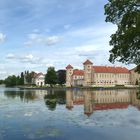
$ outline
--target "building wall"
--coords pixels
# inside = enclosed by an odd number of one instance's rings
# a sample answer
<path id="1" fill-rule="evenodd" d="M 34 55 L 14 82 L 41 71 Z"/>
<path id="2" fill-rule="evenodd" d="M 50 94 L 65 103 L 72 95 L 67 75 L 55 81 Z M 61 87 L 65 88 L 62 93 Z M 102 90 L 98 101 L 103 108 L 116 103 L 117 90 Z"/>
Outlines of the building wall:
<path id="1" fill-rule="evenodd" d="M 78 75 L 73 75 L 72 78 L 72 85 L 75 86 L 79 86 L 83 85 L 84 80 L 84 76 Z"/>
<path id="2" fill-rule="evenodd" d="M 93 84 L 96 85 L 129 85 L 130 83 L 130 74 L 124 73 L 116 73 L 118 74 L 110 73 L 94 73 L 94 77 L 93 80 L 94 78 Z"/>
<path id="3" fill-rule="evenodd" d="M 93 66 L 92 64 L 84 64 L 84 75 L 82 76 L 77 75 L 73 75 L 73 69 L 67 69 L 66 74 L 66 85 L 67 87 L 80 85 L 87 86 L 93 86 L 91 85 L 100 86 L 107 86 L 124 85 L 135 85 L 136 83 L 136 81 L 137 79 L 140 84 L 140 74 L 137 73 L 133 70 L 130 71 L 130 74 L 129 72 L 125 73 L 104 73 L 102 72 L 98 73 L 94 71 Z"/>
<path id="4" fill-rule="evenodd" d="M 66 72 L 66 86 L 69 87 L 73 86 L 73 82 L 72 77 L 73 73 L 73 69 L 71 68 L 72 69 L 67 69 Z"/>
<path id="5" fill-rule="evenodd" d="M 86 65 L 84 65 L 84 81 L 83 85 L 85 86 L 89 86 L 93 84 L 93 74 L 92 65 L 90 64 Z"/>
<path id="6" fill-rule="evenodd" d="M 131 83 L 132 85 L 136 85 L 136 81 L 138 81 L 140 84 L 140 73 L 139 75 L 137 71 L 136 73 L 134 68 L 132 71 L 131 69 Z"/>
<path id="7" fill-rule="evenodd" d="M 41 75 L 42 76 L 39 76 L 33 79 L 33 84 L 37 85 L 38 86 L 44 86 L 45 84 L 45 76 Z"/>

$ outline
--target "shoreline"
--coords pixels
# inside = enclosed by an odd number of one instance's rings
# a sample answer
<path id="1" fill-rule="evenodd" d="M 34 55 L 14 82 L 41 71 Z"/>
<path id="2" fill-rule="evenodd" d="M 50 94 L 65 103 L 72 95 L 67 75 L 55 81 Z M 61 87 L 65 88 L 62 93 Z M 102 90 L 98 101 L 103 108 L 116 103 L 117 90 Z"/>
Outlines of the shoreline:
<path id="1" fill-rule="evenodd" d="M 24 87 L 17 86 L 17 88 L 21 89 L 36 90 L 48 90 L 52 89 L 59 90 L 59 89 L 66 90 L 70 89 L 71 90 L 76 90 L 74 89 L 79 90 L 77 89 L 82 90 L 110 90 L 125 89 L 139 89 L 139 87 L 26 87 L 28 86 Z"/>

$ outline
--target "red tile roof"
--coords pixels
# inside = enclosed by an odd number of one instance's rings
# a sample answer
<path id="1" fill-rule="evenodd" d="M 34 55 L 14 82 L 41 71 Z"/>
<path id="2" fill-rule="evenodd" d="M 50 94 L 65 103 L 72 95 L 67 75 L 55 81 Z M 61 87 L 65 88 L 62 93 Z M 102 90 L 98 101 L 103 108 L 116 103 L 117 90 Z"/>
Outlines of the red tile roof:
<path id="1" fill-rule="evenodd" d="M 131 104 L 129 103 L 124 103 L 126 102 L 122 103 L 115 103 L 101 104 L 97 104 L 92 108 L 95 110 L 103 110 L 114 109 L 118 109 L 129 108 L 127 107 Z"/>
<path id="2" fill-rule="evenodd" d="M 73 76 L 74 75 L 84 76 L 84 71 L 82 70 L 74 70 L 73 72 Z"/>
<path id="3" fill-rule="evenodd" d="M 130 103 L 124 102 L 120 103 L 107 103 L 101 104 L 101 103 L 93 105 L 93 110 L 102 110 L 115 109 L 120 109 L 129 108 L 127 107 L 131 104 Z M 85 103 L 84 100 L 77 100 L 73 102 L 75 106 L 76 105 L 83 105 Z"/>
<path id="4" fill-rule="evenodd" d="M 73 68 L 70 64 L 65 68 L 68 69 L 73 69 Z"/>
<path id="5" fill-rule="evenodd" d="M 87 60 L 82 64 L 86 65 L 91 64 L 92 66 L 93 63 L 89 60 Z"/>
<path id="6" fill-rule="evenodd" d="M 43 73 L 35 73 L 34 76 L 34 78 L 36 78 L 42 75 L 45 76 Z"/>
<path id="7" fill-rule="evenodd" d="M 104 66 L 93 66 L 93 70 L 98 73 L 130 73 L 130 72 L 127 68 L 123 67 L 118 67 Z"/>
<path id="8" fill-rule="evenodd" d="M 74 100 L 73 103 L 75 105 L 83 105 L 84 104 L 84 100 L 83 99 L 79 100 L 81 99 L 77 100 Z"/>

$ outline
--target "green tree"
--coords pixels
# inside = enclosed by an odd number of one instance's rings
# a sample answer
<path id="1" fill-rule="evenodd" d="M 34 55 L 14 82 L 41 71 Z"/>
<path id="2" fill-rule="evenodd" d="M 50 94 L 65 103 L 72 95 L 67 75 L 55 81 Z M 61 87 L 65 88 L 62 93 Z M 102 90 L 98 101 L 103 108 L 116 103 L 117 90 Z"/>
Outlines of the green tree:
<path id="1" fill-rule="evenodd" d="M 32 72 L 27 71 L 26 73 L 25 71 L 25 77 L 26 81 L 28 84 L 32 84 L 32 80 L 35 74 L 36 73 L 32 71 Z"/>
<path id="2" fill-rule="evenodd" d="M 0 84 L 4 84 L 4 80 L 0 80 Z"/>
<path id="3" fill-rule="evenodd" d="M 116 33 L 111 35 L 110 45 L 113 46 L 112 50 L 110 50 L 110 59 L 109 57 L 110 62 L 114 63 L 116 61 L 114 60 L 128 64 L 132 64 L 131 63 L 135 64 L 139 66 L 140 64 L 140 0 L 107 0 L 109 1 L 105 6 L 105 8 L 106 22 L 110 22 L 117 25 L 117 29 Z"/>
<path id="4" fill-rule="evenodd" d="M 5 85 L 8 87 L 16 86 L 17 84 L 17 77 L 14 75 L 10 76 L 8 76 L 5 80 Z"/>
<path id="5" fill-rule="evenodd" d="M 65 84 L 66 80 L 66 70 L 58 70 L 57 73 L 57 83 L 61 85 Z"/>
<path id="6" fill-rule="evenodd" d="M 24 74 L 25 73 L 21 72 L 19 85 L 24 85 Z"/>
<path id="7" fill-rule="evenodd" d="M 45 76 L 45 82 L 46 84 L 50 84 L 51 87 L 57 83 L 57 77 L 56 72 L 54 67 L 49 67 L 47 71 L 47 74 Z"/>
<path id="8" fill-rule="evenodd" d="M 139 83 L 137 79 L 135 85 L 139 85 Z"/>

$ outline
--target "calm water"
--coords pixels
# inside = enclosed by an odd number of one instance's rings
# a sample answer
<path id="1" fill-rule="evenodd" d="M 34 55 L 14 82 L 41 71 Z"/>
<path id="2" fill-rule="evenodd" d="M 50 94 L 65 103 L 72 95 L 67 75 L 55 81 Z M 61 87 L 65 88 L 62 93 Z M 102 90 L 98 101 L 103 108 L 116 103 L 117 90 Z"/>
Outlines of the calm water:
<path id="1" fill-rule="evenodd" d="M 50 91 L 42 90 L 22 90 L 11 88 L 2 88 L 1 86 L 0 91 L 0 140 L 30 140 L 34 139 L 45 140 L 106 140 L 140 140 L 140 101 L 135 90 L 100 90 L 96 91 L 68 90 L 67 91 L 61 90 L 48 90 Z"/>

